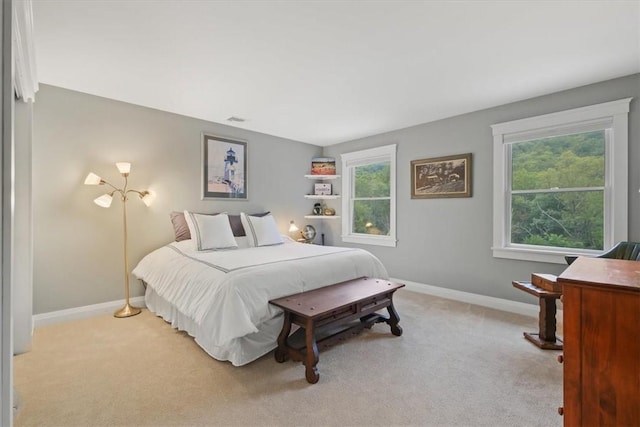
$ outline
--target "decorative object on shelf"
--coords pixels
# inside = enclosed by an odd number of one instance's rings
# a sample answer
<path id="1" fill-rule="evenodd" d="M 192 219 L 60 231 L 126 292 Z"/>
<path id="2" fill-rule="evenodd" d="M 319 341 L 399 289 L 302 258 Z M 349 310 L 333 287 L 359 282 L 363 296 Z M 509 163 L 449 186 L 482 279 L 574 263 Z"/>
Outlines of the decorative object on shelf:
<path id="1" fill-rule="evenodd" d="M 325 208 L 324 209 L 324 215 L 327 216 L 331 216 L 335 215 L 335 209 L 327 207 Z"/>
<path id="2" fill-rule="evenodd" d="M 129 193 L 134 193 L 138 195 L 146 206 L 149 206 L 155 198 L 155 195 L 147 190 L 141 190 L 127 189 L 129 172 L 130 174 L 131 164 L 126 162 L 115 163 L 120 173 L 124 178 L 124 186 L 121 188 L 117 188 L 94 173 L 89 173 L 84 182 L 85 185 L 109 185 L 113 190 L 95 199 L 94 203 L 103 208 L 109 208 L 112 202 L 114 193 L 118 193 L 122 202 L 123 212 L 123 232 L 124 254 L 124 264 L 125 268 L 124 272 L 125 280 L 125 306 L 114 313 L 115 317 L 122 318 L 136 315 L 142 312 L 140 308 L 131 306 L 129 301 L 130 297 L 129 276 L 128 245 L 126 206 Z"/>
<path id="3" fill-rule="evenodd" d="M 315 183 L 314 186 L 314 195 L 331 195 L 332 193 L 332 184 L 328 183 Z"/>
<path id="4" fill-rule="evenodd" d="M 203 134 L 202 149 L 202 199 L 220 199 L 243 200 L 248 200 L 247 177 L 247 142 L 205 134 Z"/>
<path id="5" fill-rule="evenodd" d="M 310 225 L 306 225 L 303 229 L 302 231 L 302 235 L 305 240 L 306 243 L 311 243 L 315 238 L 317 233 L 315 228 L 314 227 Z"/>
<path id="6" fill-rule="evenodd" d="M 314 204 L 313 213 L 315 215 L 323 215 L 323 208 L 321 203 L 316 203 Z"/>
<path id="7" fill-rule="evenodd" d="M 472 153 L 411 161 L 411 199 L 424 198 L 438 198 L 471 197 L 471 176 L 472 172 L 471 165 Z"/>
<path id="8" fill-rule="evenodd" d="M 327 157 L 316 157 L 312 159 L 311 172 L 312 175 L 336 175 L 336 167 L 335 158 Z"/>

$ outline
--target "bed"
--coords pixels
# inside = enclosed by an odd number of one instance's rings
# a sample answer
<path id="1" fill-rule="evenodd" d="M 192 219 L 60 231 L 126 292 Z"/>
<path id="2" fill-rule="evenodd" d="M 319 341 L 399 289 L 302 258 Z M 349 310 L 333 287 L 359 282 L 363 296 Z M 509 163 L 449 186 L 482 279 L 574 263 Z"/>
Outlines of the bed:
<path id="1" fill-rule="evenodd" d="M 242 216 L 244 229 L 248 230 L 245 236 L 233 236 L 234 247 L 219 247 L 211 249 L 203 237 L 217 227 L 198 227 L 198 221 L 212 221 L 194 216 L 189 227 L 194 237 L 170 243 L 150 253 L 141 260 L 133 271 L 133 275 L 146 283 L 145 301 L 148 309 L 168 322 L 175 328 L 185 331 L 194 337 L 196 343 L 215 359 L 230 362 L 235 366 L 245 365 L 274 349 L 283 321 L 282 311 L 267 302 L 273 299 L 322 287 L 363 276 L 389 278 L 386 269 L 374 255 L 361 249 L 323 246 L 296 242 L 282 235 L 275 236 L 273 219 L 268 216 Z M 217 244 L 228 245 L 230 241 L 228 237 Z"/>

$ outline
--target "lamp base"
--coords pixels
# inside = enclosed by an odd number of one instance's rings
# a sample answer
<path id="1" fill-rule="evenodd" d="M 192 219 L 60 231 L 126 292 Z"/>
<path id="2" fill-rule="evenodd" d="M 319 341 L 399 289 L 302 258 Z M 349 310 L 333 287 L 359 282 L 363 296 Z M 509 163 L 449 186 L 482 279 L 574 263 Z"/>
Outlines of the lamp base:
<path id="1" fill-rule="evenodd" d="M 114 317 L 119 318 L 124 318 L 133 316 L 141 313 L 141 309 L 137 307 L 130 306 L 128 302 L 127 302 L 125 306 L 115 312 L 114 313 Z"/>

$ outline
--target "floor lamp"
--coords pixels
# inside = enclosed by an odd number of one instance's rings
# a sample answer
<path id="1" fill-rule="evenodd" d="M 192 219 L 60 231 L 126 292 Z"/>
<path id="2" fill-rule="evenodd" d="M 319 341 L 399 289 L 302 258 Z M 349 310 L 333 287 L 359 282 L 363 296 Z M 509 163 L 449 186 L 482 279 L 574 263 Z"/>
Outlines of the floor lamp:
<path id="1" fill-rule="evenodd" d="M 123 216 L 123 230 L 125 278 L 125 306 L 114 313 L 115 317 L 122 318 L 136 315 L 142 312 L 140 308 L 131 306 L 129 302 L 130 297 L 129 276 L 128 245 L 126 207 L 129 193 L 134 193 L 138 195 L 146 206 L 150 206 L 155 196 L 147 190 L 141 191 L 131 189 L 127 189 L 128 177 L 131 168 L 131 164 L 126 162 L 119 162 L 115 164 L 120 173 L 124 178 L 124 186 L 121 188 L 117 188 L 94 173 L 89 173 L 84 182 L 87 185 L 109 185 L 113 190 L 95 199 L 94 203 L 103 208 L 109 208 L 112 202 L 114 194 L 119 193 L 122 202 Z"/>

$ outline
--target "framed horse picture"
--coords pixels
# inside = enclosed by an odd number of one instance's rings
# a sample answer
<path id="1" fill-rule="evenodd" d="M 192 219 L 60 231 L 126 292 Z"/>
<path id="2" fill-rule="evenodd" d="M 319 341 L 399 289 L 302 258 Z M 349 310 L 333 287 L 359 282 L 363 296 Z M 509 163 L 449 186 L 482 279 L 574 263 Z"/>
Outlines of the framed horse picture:
<path id="1" fill-rule="evenodd" d="M 415 199 L 428 198 L 441 198 L 472 197 L 471 187 L 472 163 L 472 156 L 470 152 L 466 154 L 456 155 L 416 160 L 411 161 L 411 198 Z"/>

